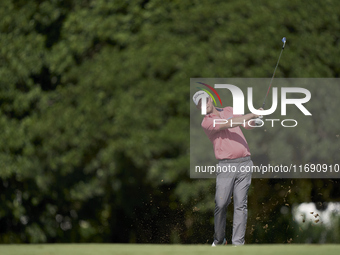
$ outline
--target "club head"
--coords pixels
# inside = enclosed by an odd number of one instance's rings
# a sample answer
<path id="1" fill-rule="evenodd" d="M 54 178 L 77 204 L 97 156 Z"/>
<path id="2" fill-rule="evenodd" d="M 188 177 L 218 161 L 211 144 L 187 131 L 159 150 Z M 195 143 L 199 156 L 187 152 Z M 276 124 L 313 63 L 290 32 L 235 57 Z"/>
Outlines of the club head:
<path id="1" fill-rule="evenodd" d="M 282 40 L 283 44 L 282 48 L 284 48 L 286 43 L 286 37 L 283 37 Z"/>

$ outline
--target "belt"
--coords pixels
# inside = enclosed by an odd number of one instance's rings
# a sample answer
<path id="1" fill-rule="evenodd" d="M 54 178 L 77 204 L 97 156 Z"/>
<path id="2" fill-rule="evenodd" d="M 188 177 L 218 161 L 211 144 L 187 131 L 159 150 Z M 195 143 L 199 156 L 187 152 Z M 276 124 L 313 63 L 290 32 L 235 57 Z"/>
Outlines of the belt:
<path id="1" fill-rule="evenodd" d="M 245 157 L 233 159 L 224 159 L 218 161 L 221 163 L 238 163 L 247 161 L 251 159 L 250 155 Z"/>

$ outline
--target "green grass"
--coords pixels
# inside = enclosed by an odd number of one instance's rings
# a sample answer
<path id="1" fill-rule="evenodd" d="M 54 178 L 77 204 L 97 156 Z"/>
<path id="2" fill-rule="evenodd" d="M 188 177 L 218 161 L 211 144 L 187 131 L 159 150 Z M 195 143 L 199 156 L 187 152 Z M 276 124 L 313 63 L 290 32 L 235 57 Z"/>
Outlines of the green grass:
<path id="1" fill-rule="evenodd" d="M 0 255 L 19 255 L 23 254 L 28 255 L 91 255 L 97 254 L 100 255 L 116 255 L 120 254 L 125 255 L 130 255 L 134 254 L 143 255 L 155 255 L 186 254 L 190 255 L 223 254 L 234 254 L 241 255 L 245 254 L 258 255 L 288 255 L 297 254 L 302 255 L 321 254 L 334 255 L 340 253 L 340 245 L 302 245 L 298 244 L 266 245 L 247 245 L 240 247 L 234 247 L 230 245 L 217 247 L 212 247 L 208 245 L 163 245 L 141 244 L 47 244 L 35 245 L 31 244 L 25 245 L 18 245 L 13 244 L 9 245 L 0 245 Z"/>

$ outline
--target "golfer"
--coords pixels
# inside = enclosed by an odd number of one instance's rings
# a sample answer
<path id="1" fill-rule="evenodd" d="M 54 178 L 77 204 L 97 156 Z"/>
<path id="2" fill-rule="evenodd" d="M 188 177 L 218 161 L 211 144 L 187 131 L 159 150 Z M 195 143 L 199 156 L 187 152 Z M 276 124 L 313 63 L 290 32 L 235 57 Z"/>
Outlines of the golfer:
<path id="1" fill-rule="evenodd" d="M 226 210 L 231 201 L 233 195 L 234 208 L 232 244 L 237 246 L 244 244 L 247 218 L 247 195 L 251 181 L 251 177 L 252 173 L 244 171 L 245 167 L 251 168 L 253 163 L 250 157 L 251 154 L 246 140 L 239 126 L 243 124 L 245 129 L 252 129 L 255 124 L 255 118 L 260 117 L 252 113 L 244 115 L 233 115 L 233 107 L 218 108 L 214 107 L 212 98 L 205 91 L 198 91 L 193 95 L 193 100 L 197 108 L 201 110 L 201 101 L 206 99 L 206 114 L 201 124 L 207 136 L 213 144 L 215 156 L 219 161 L 218 166 L 226 171 L 217 171 L 216 182 L 214 225 L 215 232 L 212 246 L 226 244 L 225 234 L 226 222 Z M 216 121 L 218 118 L 223 120 Z M 218 122 L 224 124 L 217 124 Z M 228 169 L 233 171 L 227 171 Z"/>

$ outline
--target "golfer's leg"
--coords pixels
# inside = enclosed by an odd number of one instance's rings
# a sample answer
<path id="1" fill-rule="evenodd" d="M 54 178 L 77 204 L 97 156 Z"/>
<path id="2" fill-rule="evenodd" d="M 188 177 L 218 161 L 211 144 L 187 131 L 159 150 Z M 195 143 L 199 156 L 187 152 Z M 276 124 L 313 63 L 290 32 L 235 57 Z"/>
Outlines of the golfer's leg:
<path id="1" fill-rule="evenodd" d="M 235 181 L 233 195 L 234 206 L 233 229 L 232 244 L 237 245 L 243 245 L 245 240 L 244 238 L 245 234 L 247 219 L 247 204 L 248 192 L 251 182 L 251 173 L 239 173 Z M 239 165 L 245 165 L 252 166 L 253 164 L 251 160 L 248 162 L 244 162 Z"/>
<path id="2" fill-rule="evenodd" d="M 233 186 L 234 178 L 234 174 L 228 176 L 228 173 L 219 173 L 216 178 L 216 187 L 215 202 L 214 225 L 215 229 L 214 240 L 215 244 L 222 244 L 225 237 L 226 219 L 227 206 L 230 204 Z"/>

